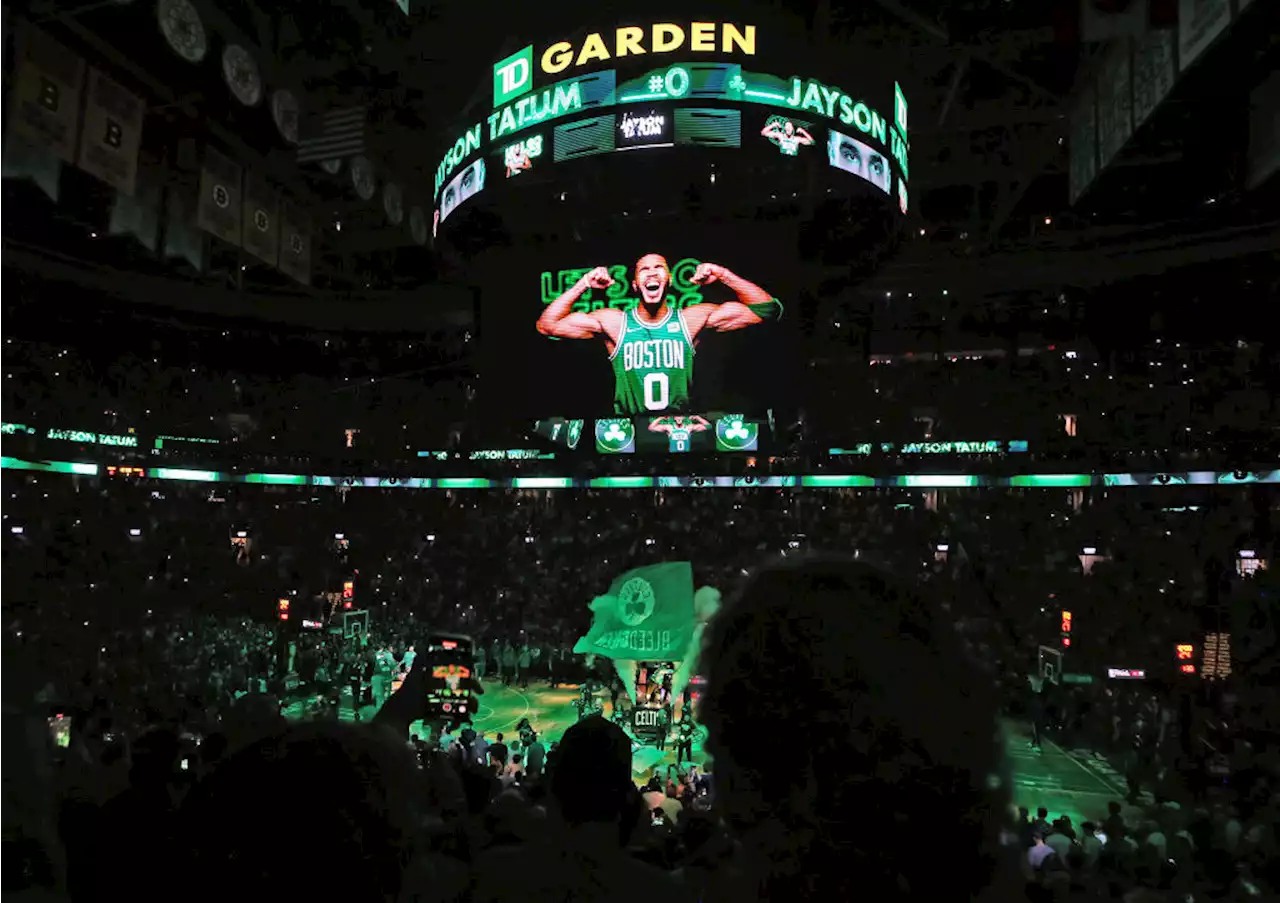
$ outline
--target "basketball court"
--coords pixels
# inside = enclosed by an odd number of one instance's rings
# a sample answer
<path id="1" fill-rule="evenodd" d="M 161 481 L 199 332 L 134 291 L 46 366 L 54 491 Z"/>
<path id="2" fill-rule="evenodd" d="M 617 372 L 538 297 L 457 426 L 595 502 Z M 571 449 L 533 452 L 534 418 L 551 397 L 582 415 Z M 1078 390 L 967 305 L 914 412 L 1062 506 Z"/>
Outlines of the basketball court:
<path id="1" fill-rule="evenodd" d="M 472 722 L 476 730 L 482 731 L 491 742 L 498 732 L 513 737 L 520 720 L 527 717 L 539 736 L 547 745 L 556 740 L 579 718 L 574 704 L 579 697 L 579 685 L 567 685 L 554 689 L 540 682 L 525 689 L 506 687 L 495 681 L 485 683 L 485 694 L 478 699 L 478 710 Z M 633 760 L 633 771 L 636 776 L 648 774 L 652 768 L 675 763 L 675 741 L 668 743 L 665 753 L 646 745 L 638 749 Z M 340 721 L 355 721 L 348 691 L 344 693 L 344 699 L 340 711 Z M 297 719 L 304 717 L 305 702 L 296 702 L 285 709 L 286 718 Z M 701 764 L 706 760 L 699 739 L 693 743 L 694 762 Z M 426 730 L 420 721 L 410 726 L 413 734 L 426 737 Z M 362 720 L 370 721 L 376 711 L 374 707 L 365 707 L 361 713 Z M 606 702 L 606 716 L 610 710 Z"/>
<path id="2" fill-rule="evenodd" d="M 1066 751 L 1047 739 L 1039 753 L 1028 746 L 1029 735 L 1019 723 L 1005 722 L 1006 752 L 1012 776 L 1014 803 L 1034 810 L 1041 805 L 1048 808 L 1053 818 L 1066 813 L 1077 826 L 1088 819 L 1099 821 L 1106 816 L 1108 802 L 1125 798 L 1124 782 L 1107 763 Z M 556 741 L 577 719 L 578 686 L 552 689 L 541 683 L 522 689 L 487 681 L 473 725 L 491 740 L 500 732 L 512 737 L 520 720 L 526 716 L 545 743 Z M 632 763 L 635 777 L 648 774 L 652 768 L 674 764 L 674 743 L 669 743 L 665 752 L 648 746 L 639 748 Z M 695 763 L 702 764 L 708 760 L 697 740 L 693 749 Z M 341 708 L 342 721 L 355 719 L 348 701 Z M 302 715 L 301 703 L 285 711 L 293 719 Z M 375 710 L 370 706 L 361 713 L 364 720 L 371 719 Z M 415 734 L 423 732 L 421 722 L 413 726 Z M 1125 806 L 1127 815 L 1133 807 Z"/>

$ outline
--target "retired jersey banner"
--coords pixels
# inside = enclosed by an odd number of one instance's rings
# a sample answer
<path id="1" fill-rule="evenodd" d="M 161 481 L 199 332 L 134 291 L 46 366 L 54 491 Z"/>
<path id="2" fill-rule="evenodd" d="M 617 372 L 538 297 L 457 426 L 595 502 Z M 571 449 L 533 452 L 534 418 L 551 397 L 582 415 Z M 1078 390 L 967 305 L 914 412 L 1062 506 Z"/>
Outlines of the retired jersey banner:
<path id="1" fill-rule="evenodd" d="M 281 227 L 279 243 L 278 266 L 281 271 L 304 285 L 311 285 L 311 247 L 312 239 L 310 218 L 297 206 L 287 201 L 282 201 L 280 205 L 280 217 Z"/>
<path id="2" fill-rule="evenodd" d="M 132 196 L 136 187 L 138 160 L 145 110 L 143 100 L 96 69 L 90 69 L 78 164 L 80 168 L 102 180 L 124 194 Z"/>
<path id="3" fill-rule="evenodd" d="M 110 235 L 130 235 L 144 247 L 153 252 L 159 251 L 160 227 L 163 207 L 164 189 L 168 174 L 163 164 L 158 159 L 144 159 L 138 162 L 134 191 L 118 190 L 112 206 L 108 229 Z"/>
<path id="4" fill-rule="evenodd" d="M 1230 0 L 1180 0 L 1178 22 L 1179 71 L 1184 73 L 1227 28 L 1231 22 L 1232 12 Z"/>
<path id="5" fill-rule="evenodd" d="M 199 190 L 198 181 L 193 173 L 170 173 L 165 197 L 165 208 L 163 254 L 166 259 L 184 261 L 197 272 L 203 272 L 206 264 L 206 239 L 198 224 Z"/>
<path id="6" fill-rule="evenodd" d="M 280 227 L 280 196 L 262 177 L 250 172 L 244 179 L 243 222 L 243 245 L 244 249 L 272 266 L 276 266 L 278 262 Z"/>
<path id="7" fill-rule="evenodd" d="M 30 181 L 52 201 L 58 202 L 60 194 L 60 186 L 63 163 L 45 144 L 31 141 L 11 127 L 4 135 L 2 169 L 3 179 L 17 179 Z"/>
<path id="8" fill-rule="evenodd" d="M 83 60 L 34 27 L 25 26 L 18 35 L 16 77 L 9 128 L 32 143 L 45 146 L 63 161 L 76 162 L 77 138 L 80 117 L 80 101 L 86 66 Z"/>
<path id="9" fill-rule="evenodd" d="M 213 149 L 206 148 L 200 180 L 200 192 L 197 213 L 197 223 L 200 228 L 231 244 L 240 245 L 242 224 L 242 171 L 241 167 Z"/>
<path id="10" fill-rule="evenodd" d="M 587 635 L 578 640 L 574 648 L 574 654 L 595 654 L 614 659 L 630 659 L 651 661 L 684 659 L 694 628 L 694 589 L 691 563 L 686 561 L 664 563 L 631 570 L 614 580 L 607 594 L 596 598 L 591 604 L 593 623 Z"/>

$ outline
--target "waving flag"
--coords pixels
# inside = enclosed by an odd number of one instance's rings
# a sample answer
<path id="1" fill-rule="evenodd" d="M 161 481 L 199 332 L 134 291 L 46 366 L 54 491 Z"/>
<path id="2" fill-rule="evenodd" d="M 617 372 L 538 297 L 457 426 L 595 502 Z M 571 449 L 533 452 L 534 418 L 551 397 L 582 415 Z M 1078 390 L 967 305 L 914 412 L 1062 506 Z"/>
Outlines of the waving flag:
<path id="1" fill-rule="evenodd" d="M 575 654 L 597 654 L 613 659 L 652 661 L 683 659 L 688 651 L 694 628 L 694 590 L 691 564 L 687 561 L 657 564 L 628 571 L 614 580 L 607 594 L 596 598 L 591 604 L 593 623 L 587 635 L 579 639 L 573 650 Z"/>

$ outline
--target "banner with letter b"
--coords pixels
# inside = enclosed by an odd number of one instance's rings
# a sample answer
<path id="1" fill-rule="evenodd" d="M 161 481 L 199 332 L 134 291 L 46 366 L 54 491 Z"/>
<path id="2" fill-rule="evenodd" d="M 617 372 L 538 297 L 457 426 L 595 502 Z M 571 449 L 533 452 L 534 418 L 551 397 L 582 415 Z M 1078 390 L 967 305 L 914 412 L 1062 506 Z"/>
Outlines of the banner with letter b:
<path id="1" fill-rule="evenodd" d="M 123 195 L 133 195 L 136 189 L 145 105 L 142 99 L 96 69 L 90 69 L 78 164 L 80 168 L 116 188 Z"/>
<path id="2" fill-rule="evenodd" d="M 18 33 L 16 69 L 16 78 L 11 98 L 9 128 L 32 144 L 46 148 L 60 159 L 69 163 L 75 163 L 80 115 L 80 100 L 86 69 L 84 61 L 37 28 L 25 24 Z"/>
<path id="3" fill-rule="evenodd" d="M 575 654 L 595 654 L 614 659 L 650 661 L 679 660 L 685 658 L 694 630 L 694 587 L 691 563 L 686 561 L 657 564 L 628 571 L 613 581 L 608 592 L 592 601 L 593 623 L 587 635 L 578 640 L 573 650 Z"/>
<path id="4" fill-rule="evenodd" d="M 197 224 L 202 229 L 231 244 L 240 246 L 242 239 L 242 170 L 240 166 L 211 148 L 205 148 L 205 157 L 200 176 L 200 192 L 197 209 Z"/>

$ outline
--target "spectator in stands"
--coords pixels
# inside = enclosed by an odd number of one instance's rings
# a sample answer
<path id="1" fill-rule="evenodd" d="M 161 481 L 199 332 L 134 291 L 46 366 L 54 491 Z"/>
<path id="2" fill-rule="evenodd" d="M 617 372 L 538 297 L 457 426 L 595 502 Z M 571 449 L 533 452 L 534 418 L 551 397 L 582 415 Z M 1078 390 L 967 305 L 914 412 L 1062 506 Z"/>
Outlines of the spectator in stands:
<path id="1" fill-rule="evenodd" d="M 508 763 L 508 755 L 509 751 L 507 745 L 504 741 L 504 735 L 499 732 L 496 736 L 494 742 L 488 746 L 489 765 L 500 775 L 504 773 Z"/>
<path id="2" fill-rule="evenodd" d="M 201 784 L 183 806 L 181 850 L 190 857 L 182 894 L 190 899 L 226 902 L 251 890 L 258 899 L 336 899 L 370 901 L 395 901 L 403 890 L 407 865 L 424 850 L 418 849 L 417 766 L 407 748 L 372 731 L 330 724 L 293 726 L 235 753 Z"/>
<path id="3" fill-rule="evenodd" d="M 631 743 L 622 731 L 599 716 L 591 716 L 567 729 L 549 766 L 551 799 L 564 829 L 520 848 L 492 850 L 475 863 L 474 903 L 549 903 L 553 901 L 636 901 L 640 903 L 687 899 L 683 888 L 666 873 L 628 857 L 624 850 L 641 817 L 640 798 L 631 781 Z"/>
<path id="4" fill-rule="evenodd" d="M 1032 833 L 1033 845 L 1027 852 L 1027 861 L 1032 870 L 1038 872 L 1043 868 L 1045 861 L 1056 854 L 1055 850 L 1048 844 L 1046 836 L 1037 830 Z"/>
<path id="5" fill-rule="evenodd" d="M 912 590 L 873 567 L 839 560 L 815 559 L 775 566 L 759 572 L 715 619 L 706 644 L 704 718 L 717 768 L 719 802 L 744 851 L 738 870 L 719 891 L 727 899 L 938 899 L 975 896 L 992 886 L 1007 784 L 1000 770 L 995 701 L 945 619 Z M 922 836 L 967 838 L 964 850 L 953 849 L 949 869 L 918 853 Z M 787 724 L 796 726 L 798 743 L 761 742 Z"/>
<path id="6" fill-rule="evenodd" d="M 1082 826 L 1083 834 L 1080 844 L 1084 857 L 1085 867 L 1091 870 L 1096 867 L 1104 845 L 1097 836 L 1097 827 L 1093 821 L 1085 821 Z"/>

